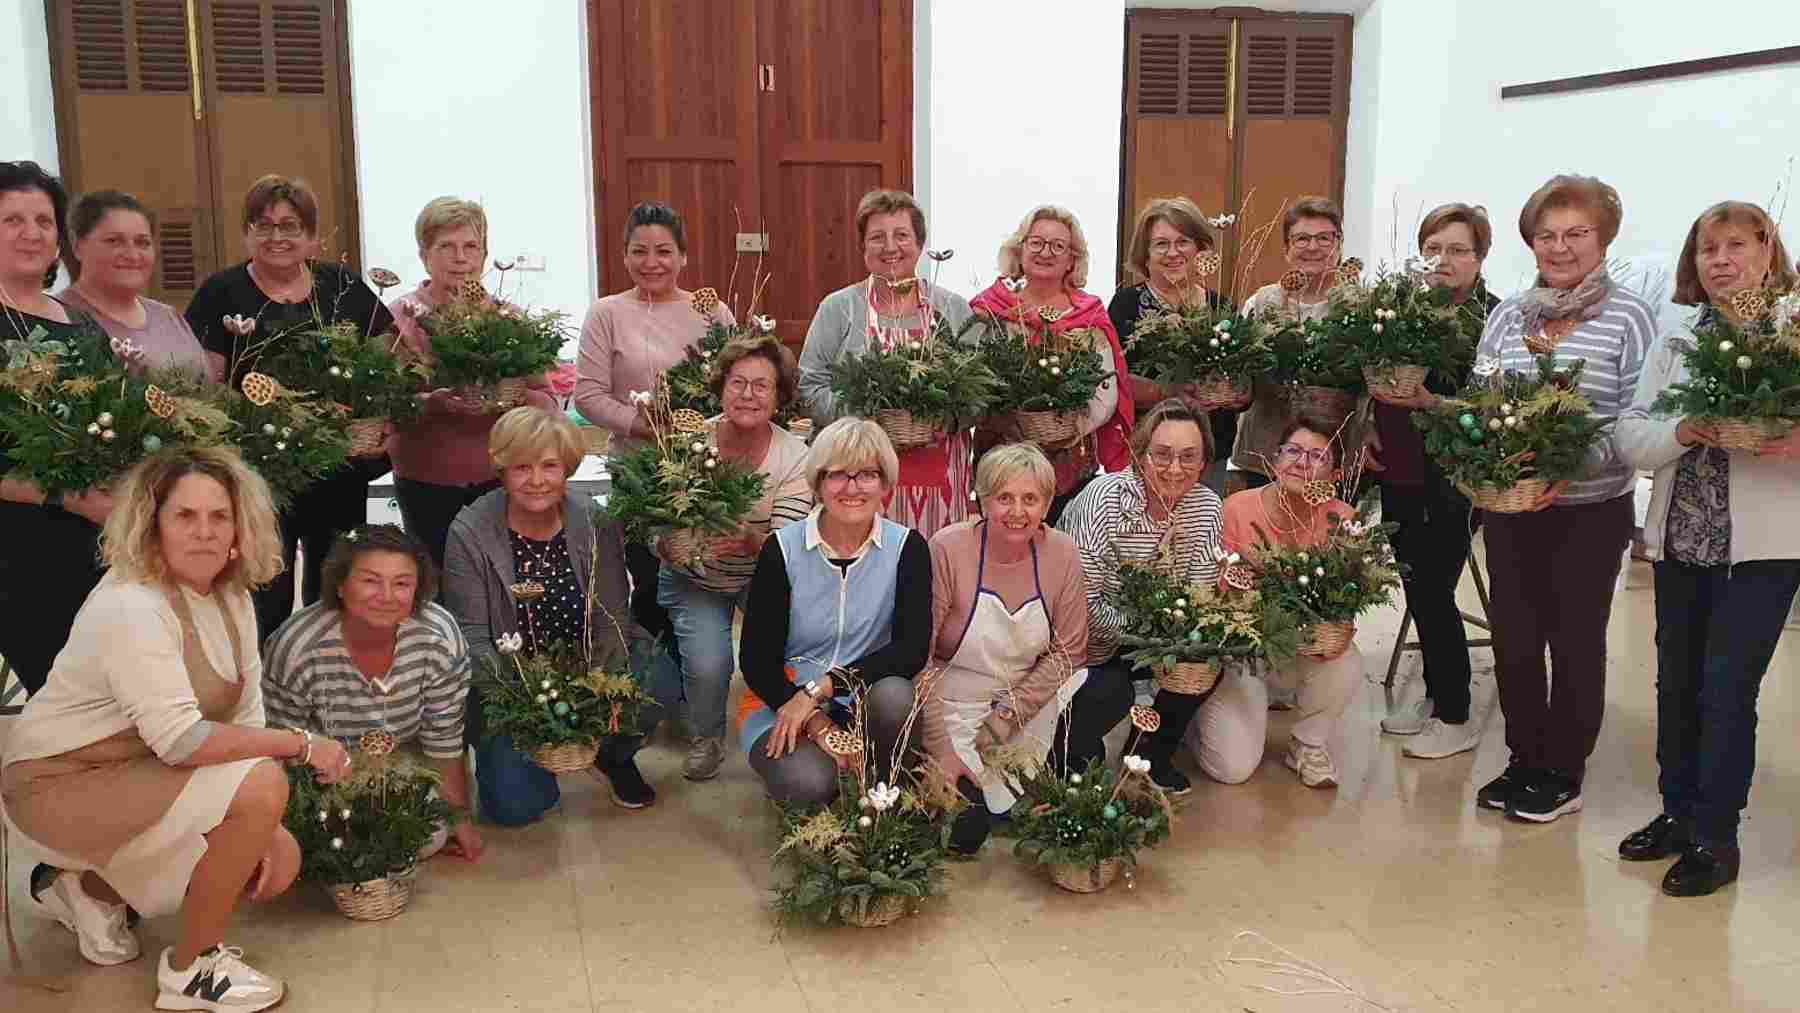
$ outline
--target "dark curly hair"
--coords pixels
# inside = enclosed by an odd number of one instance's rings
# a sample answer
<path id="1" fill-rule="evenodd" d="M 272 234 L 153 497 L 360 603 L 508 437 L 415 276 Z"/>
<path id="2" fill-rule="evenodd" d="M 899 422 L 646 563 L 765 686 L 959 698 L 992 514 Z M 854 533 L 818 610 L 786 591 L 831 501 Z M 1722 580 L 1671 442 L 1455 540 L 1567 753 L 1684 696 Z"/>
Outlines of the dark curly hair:
<path id="1" fill-rule="evenodd" d="M 321 600 L 327 609 L 339 609 L 343 607 L 339 589 L 349 577 L 358 559 L 369 552 L 388 552 L 411 557 L 415 564 L 418 576 L 413 603 L 413 613 L 416 617 L 436 597 L 439 577 L 437 568 L 425 546 L 398 526 L 389 524 L 372 524 L 353 529 L 338 537 L 322 564 Z"/>
<path id="2" fill-rule="evenodd" d="M 0 162 L 0 194 L 36 191 L 44 193 L 52 203 L 57 234 L 59 254 L 67 248 L 67 222 L 69 203 L 69 195 L 59 178 L 49 173 L 36 162 L 23 160 L 14 162 Z M 54 259 L 46 272 L 42 287 L 47 290 L 54 286 L 58 275 L 58 264 Z"/>
<path id="3" fill-rule="evenodd" d="M 624 244 L 629 245 L 636 230 L 648 226 L 661 226 L 669 229 L 679 253 L 686 255 L 688 247 L 685 218 L 667 203 L 644 201 L 634 206 L 629 213 L 624 230 Z"/>
<path id="4" fill-rule="evenodd" d="M 776 376 L 776 388 L 773 409 L 778 412 L 793 402 L 798 395 L 798 368 L 792 351 L 773 334 L 736 338 L 728 342 L 720 353 L 708 376 L 708 390 L 723 401 L 726 378 L 738 363 L 750 358 L 761 358 L 773 365 Z"/>

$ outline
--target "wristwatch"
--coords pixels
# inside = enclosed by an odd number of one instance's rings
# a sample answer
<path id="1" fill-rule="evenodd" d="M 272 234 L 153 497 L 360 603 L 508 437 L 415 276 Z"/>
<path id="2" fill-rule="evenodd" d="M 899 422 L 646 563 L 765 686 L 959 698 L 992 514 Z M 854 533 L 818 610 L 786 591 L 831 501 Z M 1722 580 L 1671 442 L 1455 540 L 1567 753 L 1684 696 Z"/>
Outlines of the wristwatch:
<path id="1" fill-rule="evenodd" d="M 813 679 L 802 684 L 800 688 L 809 698 L 816 701 L 820 698 L 822 691 L 819 680 Z"/>

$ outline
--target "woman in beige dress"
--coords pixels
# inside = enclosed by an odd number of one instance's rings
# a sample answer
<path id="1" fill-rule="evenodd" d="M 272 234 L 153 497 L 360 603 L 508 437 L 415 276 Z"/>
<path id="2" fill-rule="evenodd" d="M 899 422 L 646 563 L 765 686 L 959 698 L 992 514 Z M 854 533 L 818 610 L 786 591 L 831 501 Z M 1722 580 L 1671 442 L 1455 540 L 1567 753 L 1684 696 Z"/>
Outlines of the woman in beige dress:
<path id="1" fill-rule="evenodd" d="M 288 794 L 287 777 L 271 759 L 305 762 L 328 784 L 349 772 L 349 755 L 330 739 L 265 728 L 250 587 L 267 582 L 280 569 L 280 541 L 267 485 L 226 449 L 170 449 L 145 459 L 127 475 L 102 535 L 102 555 L 110 571 L 85 602 L 41 692 L 31 698 L 13 731 L 0 784 L 9 832 L 42 862 L 33 872 L 30 894 L 38 907 L 76 933 L 83 956 L 97 964 L 118 964 L 137 958 L 140 946 L 126 923 L 127 903 L 148 917 L 181 914 L 179 940 L 159 956 L 157 1008 L 169 1010 L 262 1010 L 282 1000 L 286 985 L 244 964 L 240 950 L 222 945 L 227 924 L 240 899 L 265 900 L 284 892 L 299 870 L 299 847 L 281 825 Z"/>

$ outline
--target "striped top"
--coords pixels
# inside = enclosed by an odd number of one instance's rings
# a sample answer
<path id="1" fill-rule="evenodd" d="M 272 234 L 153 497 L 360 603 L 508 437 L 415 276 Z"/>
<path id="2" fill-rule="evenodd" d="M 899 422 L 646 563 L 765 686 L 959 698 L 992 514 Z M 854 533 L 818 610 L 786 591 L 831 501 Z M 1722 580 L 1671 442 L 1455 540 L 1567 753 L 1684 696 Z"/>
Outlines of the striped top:
<path id="1" fill-rule="evenodd" d="M 471 671 L 466 642 L 452 614 L 434 602 L 400 625 L 392 667 L 382 679 L 366 678 L 352 661 L 342 637 L 341 612 L 318 602 L 292 615 L 272 636 L 267 646 L 264 685 L 269 725 L 294 727 L 324 734 L 352 748 L 366 732 L 386 729 L 400 744 L 417 739 L 427 758 L 452 760 L 462 755 L 465 707 Z"/>
<path id="2" fill-rule="evenodd" d="M 810 449 L 807 443 L 784 428 L 771 423 L 772 440 L 757 471 L 765 477 L 763 494 L 741 521 L 759 533 L 770 534 L 792 522 L 805 519 L 812 510 L 813 500 L 808 464 Z M 702 588 L 720 594 L 735 595 L 747 587 L 756 568 L 756 556 L 723 556 L 707 561 L 703 575 L 682 571 Z M 715 427 L 721 423 L 721 416 L 708 421 Z"/>
<path id="3" fill-rule="evenodd" d="M 1656 336 L 1655 312 L 1645 300 L 1615 284 L 1612 294 L 1598 306 L 1599 316 L 1582 322 L 1555 347 L 1555 365 L 1560 369 L 1569 367 L 1577 360 L 1585 360 L 1580 389 L 1592 404 L 1591 415 L 1611 423 L 1631 405 L 1650 345 Z M 1573 506 L 1610 500 L 1635 490 L 1635 472 L 1620 452 L 1610 425 L 1590 450 L 1582 476 L 1572 482 L 1556 502 Z M 1498 357 L 1501 369 L 1536 376 L 1536 359 L 1525 345 L 1523 319 L 1517 295 L 1502 302 L 1490 316 L 1477 350 L 1477 359 Z"/>
<path id="4" fill-rule="evenodd" d="M 1104 474 L 1090 482 L 1066 508 L 1056 527 L 1073 537 L 1080 556 L 1089 616 L 1087 663 L 1092 667 L 1114 657 L 1125 619 L 1115 603 L 1120 589 L 1119 568 L 1124 562 L 1147 562 L 1155 558 L 1167 532 L 1180 579 L 1189 584 L 1213 584 L 1217 578 L 1217 551 L 1221 536 L 1222 504 L 1216 492 L 1197 482 L 1172 510 L 1173 531 L 1149 517 L 1146 489 L 1135 469 Z"/>

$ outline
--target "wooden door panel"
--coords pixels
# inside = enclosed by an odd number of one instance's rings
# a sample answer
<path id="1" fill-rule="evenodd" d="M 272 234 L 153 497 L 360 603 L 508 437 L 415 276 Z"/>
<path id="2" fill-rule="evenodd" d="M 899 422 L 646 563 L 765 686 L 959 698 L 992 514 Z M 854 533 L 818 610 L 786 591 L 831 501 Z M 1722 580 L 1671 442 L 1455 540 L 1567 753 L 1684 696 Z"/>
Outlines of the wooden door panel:
<path id="1" fill-rule="evenodd" d="M 631 284 L 622 266 L 624 227 L 631 207 L 644 200 L 665 201 L 682 214 L 688 222 L 688 265 L 680 281 L 687 289 L 709 286 L 728 296 L 734 264 L 739 268 L 737 311 L 747 306 L 752 258 L 737 262 L 736 235 L 755 232 L 762 214 L 756 133 L 758 118 L 754 0 L 591 0 L 589 7 L 592 112 L 596 173 L 596 229 L 602 293 L 624 290 Z"/>
<path id="2" fill-rule="evenodd" d="M 1244 234 L 1276 217 L 1278 211 L 1303 195 L 1330 195 L 1330 166 L 1337 152 L 1331 123 L 1320 120 L 1251 120 L 1245 126 L 1243 174 L 1256 188 L 1245 217 L 1252 227 L 1238 230 Z M 1245 296 L 1260 286 L 1277 280 L 1286 269 L 1278 224 L 1261 248 L 1260 255 L 1248 269 Z"/>
<path id="3" fill-rule="evenodd" d="M 1131 219 L 1124 222 L 1126 243 L 1137 211 L 1152 198 L 1187 195 L 1209 216 L 1232 211 L 1230 170 L 1232 150 L 1223 119 L 1185 118 L 1142 119 L 1135 126 L 1135 166 L 1132 175 Z M 1130 253 L 1122 245 L 1121 254 Z"/>
<path id="4" fill-rule="evenodd" d="M 782 209 L 782 215 L 769 225 L 771 254 L 768 259 L 772 276 L 763 302 L 782 327 L 782 337 L 790 343 L 800 343 L 821 298 L 866 274 L 855 230 L 854 212 L 863 194 L 884 184 L 881 167 L 876 164 L 821 164 L 789 163 L 776 166 L 771 202 Z"/>

